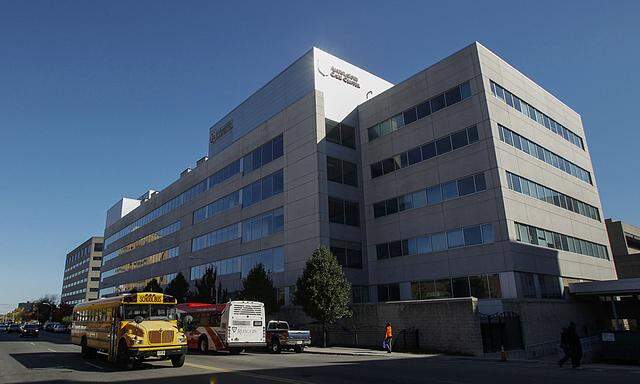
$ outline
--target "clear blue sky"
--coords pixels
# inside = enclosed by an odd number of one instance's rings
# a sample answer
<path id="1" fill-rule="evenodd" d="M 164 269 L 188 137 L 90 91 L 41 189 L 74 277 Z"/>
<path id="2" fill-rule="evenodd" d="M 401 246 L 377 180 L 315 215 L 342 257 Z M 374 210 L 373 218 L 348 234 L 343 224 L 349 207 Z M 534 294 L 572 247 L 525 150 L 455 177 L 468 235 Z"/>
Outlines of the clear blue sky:
<path id="1" fill-rule="evenodd" d="M 80 1 L 0 1 L 0 313 L 9 309 L 5 305 L 51 293 L 60 294 L 64 254 L 90 236 L 103 232 L 106 209 L 123 195 L 136 197 L 149 188 L 161 189 L 176 178 L 179 172 L 207 152 L 208 127 L 313 45 L 397 83 L 477 39 L 582 114 L 606 216 L 640 224 L 639 200 L 640 182 L 638 103 L 640 52 L 638 48 L 640 2 L 542 1 L 526 4 L 515 2 L 472 2 L 354 2 L 340 1 L 244 2 Z"/>

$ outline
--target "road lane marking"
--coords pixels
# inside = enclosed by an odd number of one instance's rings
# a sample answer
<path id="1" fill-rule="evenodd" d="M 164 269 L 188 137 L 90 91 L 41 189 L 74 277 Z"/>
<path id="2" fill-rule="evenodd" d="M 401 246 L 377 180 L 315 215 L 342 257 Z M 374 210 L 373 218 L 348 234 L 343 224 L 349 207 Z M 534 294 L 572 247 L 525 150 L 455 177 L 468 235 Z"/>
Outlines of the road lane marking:
<path id="1" fill-rule="evenodd" d="M 35 343 L 34 342 L 30 342 L 31 345 L 34 346 L 35 346 Z"/>
<path id="2" fill-rule="evenodd" d="M 48 348 L 47 350 L 51 352 L 56 352 L 58 351 Z"/>
<path id="3" fill-rule="evenodd" d="M 186 366 L 212 371 L 219 373 L 227 373 L 242 376 L 271 381 L 286 383 L 291 384 L 312 384 L 311 382 L 285 378 L 274 376 L 234 370 L 203 365 L 190 363 L 183 364 Z M 215 382 L 213 377 L 211 382 Z"/>
<path id="4" fill-rule="evenodd" d="M 95 368 L 97 368 L 103 370 L 104 370 L 104 367 L 99 366 L 99 365 L 88 362 L 86 362 L 84 363 Z"/>

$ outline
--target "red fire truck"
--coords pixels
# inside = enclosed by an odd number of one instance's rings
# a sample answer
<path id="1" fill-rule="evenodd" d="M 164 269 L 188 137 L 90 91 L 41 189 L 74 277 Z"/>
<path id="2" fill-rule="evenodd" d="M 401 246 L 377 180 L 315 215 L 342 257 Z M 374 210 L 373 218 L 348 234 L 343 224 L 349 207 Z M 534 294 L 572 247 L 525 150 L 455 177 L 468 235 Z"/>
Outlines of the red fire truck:
<path id="1" fill-rule="evenodd" d="M 185 324 L 185 331 L 188 347 L 192 349 L 196 349 L 203 353 L 210 351 L 226 351 L 236 354 L 249 347 L 265 347 L 265 315 L 263 303 L 247 301 L 233 301 L 223 304 L 193 303 L 177 304 L 177 314 L 184 319 L 187 315 L 192 317 L 193 321 Z"/>

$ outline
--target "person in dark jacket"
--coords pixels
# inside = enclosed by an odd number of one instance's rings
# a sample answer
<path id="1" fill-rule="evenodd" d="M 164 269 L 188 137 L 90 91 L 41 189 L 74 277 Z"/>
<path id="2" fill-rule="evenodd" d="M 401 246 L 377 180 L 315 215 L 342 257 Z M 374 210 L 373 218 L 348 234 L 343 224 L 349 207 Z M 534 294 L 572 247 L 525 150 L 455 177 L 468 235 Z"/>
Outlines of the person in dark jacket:
<path id="1" fill-rule="evenodd" d="M 558 362 L 559 366 L 562 367 L 564 363 L 566 363 L 571 357 L 571 350 L 569 344 L 568 333 L 568 329 L 567 327 L 563 327 L 562 329 L 560 341 L 560 347 L 564 355 Z"/>
<path id="2" fill-rule="evenodd" d="M 571 322 L 568 329 L 568 338 L 570 349 L 571 359 L 573 368 L 580 368 L 580 364 L 582 357 L 583 352 L 582 351 L 582 347 L 581 342 L 576 330 L 576 324 L 573 322 Z"/>

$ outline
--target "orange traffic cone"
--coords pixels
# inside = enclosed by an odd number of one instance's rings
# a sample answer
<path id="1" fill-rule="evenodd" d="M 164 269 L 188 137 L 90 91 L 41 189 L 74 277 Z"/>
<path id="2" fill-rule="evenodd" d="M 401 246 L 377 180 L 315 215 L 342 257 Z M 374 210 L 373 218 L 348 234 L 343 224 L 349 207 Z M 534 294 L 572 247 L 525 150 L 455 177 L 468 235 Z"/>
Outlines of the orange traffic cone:
<path id="1" fill-rule="evenodd" d="M 504 351 L 504 347 L 502 344 L 501 348 L 500 357 L 503 362 L 507 361 L 507 354 L 505 350 Z"/>

